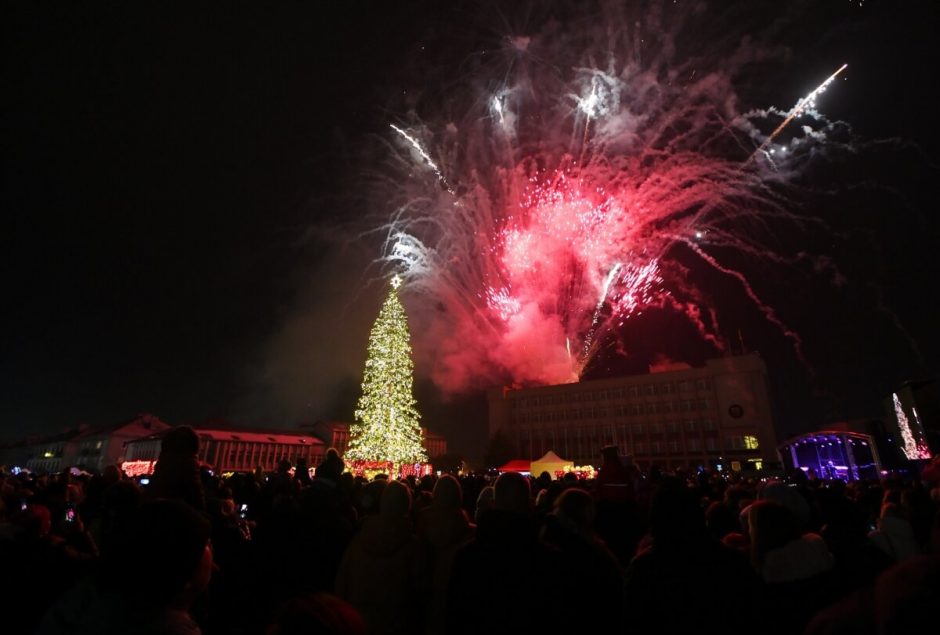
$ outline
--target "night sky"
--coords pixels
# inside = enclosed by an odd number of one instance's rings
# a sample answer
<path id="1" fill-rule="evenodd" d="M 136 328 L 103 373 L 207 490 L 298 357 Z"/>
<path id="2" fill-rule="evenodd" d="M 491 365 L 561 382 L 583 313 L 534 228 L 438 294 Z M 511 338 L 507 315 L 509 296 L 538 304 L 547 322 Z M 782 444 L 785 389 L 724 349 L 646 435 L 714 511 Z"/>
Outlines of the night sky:
<path id="1" fill-rule="evenodd" d="M 536 23 L 550 11 L 521 3 L 409 1 L 405 2 L 323 2 L 287 7 L 258 4 L 223 11 L 123 4 L 40 6 L 24 3 L 4 8 L 3 224 L 2 335 L 0 347 L 0 440 L 64 429 L 79 423 L 112 423 L 149 410 L 170 423 L 197 423 L 210 419 L 285 429 L 320 418 L 351 419 L 369 331 L 384 289 L 362 285 L 375 245 L 350 239 L 347 220 L 364 215 L 357 174 L 378 150 L 388 122 L 408 108 L 408 90 L 447 91 L 447 85 L 421 85 L 423 68 L 458 64 L 465 51 L 489 46 Z M 808 365 L 797 362 L 785 341 L 744 301 L 734 320 L 748 349 L 760 351 L 768 362 L 781 426 L 790 432 L 840 418 L 879 416 L 880 399 L 902 380 L 937 376 L 938 359 L 936 254 L 940 235 L 936 202 L 938 140 L 933 93 L 938 59 L 935 3 L 813 2 L 777 42 L 794 51 L 782 74 L 754 78 L 740 92 L 757 106 L 790 106 L 843 60 L 849 63 L 848 79 L 829 91 L 820 110 L 851 125 L 864 144 L 850 167 L 826 166 L 807 178 L 814 187 L 853 181 L 828 196 L 801 200 L 807 210 L 824 212 L 832 231 L 780 239 L 806 240 L 807 249 L 829 255 L 846 281 L 834 286 L 828 272 L 797 282 L 770 267 L 760 272 L 769 300 L 803 337 Z M 479 454 L 486 408 L 478 395 L 443 404 L 430 383 L 418 377 L 418 398 L 429 427 L 447 435 L 456 449 Z M 656 353 L 697 362 L 712 354 L 682 323 L 649 318 L 634 325 L 636 342 L 655 341 L 654 332 L 675 329 L 668 345 L 638 346 L 631 360 L 604 359 L 592 375 L 642 369 Z M 781 3 L 745 3 L 748 20 L 772 20 Z M 735 290 L 714 291 L 733 307 Z"/>

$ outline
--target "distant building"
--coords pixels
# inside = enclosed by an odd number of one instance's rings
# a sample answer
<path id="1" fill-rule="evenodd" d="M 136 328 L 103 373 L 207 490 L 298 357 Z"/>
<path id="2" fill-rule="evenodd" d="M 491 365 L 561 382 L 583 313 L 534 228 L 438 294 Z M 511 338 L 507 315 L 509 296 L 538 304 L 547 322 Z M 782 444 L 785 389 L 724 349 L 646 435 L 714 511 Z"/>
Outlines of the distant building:
<path id="1" fill-rule="evenodd" d="M 100 471 L 109 464 L 127 464 L 129 469 L 141 474 L 150 473 L 161 451 L 163 435 L 172 427 L 151 414 L 142 414 L 129 421 L 103 426 L 82 425 L 59 434 L 33 437 L 0 446 L 0 464 L 28 469 L 40 473 L 58 472 L 69 467 L 77 467 L 92 471 Z M 334 447 L 343 455 L 348 445 L 349 423 L 333 421 L 318 421 L 306 430 L 288 431 L 273 431 L 262 429 L 234 429 L 221 422 L 211 422 L 202 427 L 194 427 L 200 441 L 198 459 L 222 472 L 235 471 L 250 471 L 260 467 L 266 471 L 273 471 L 280 460 L 289 460 L 293 466 L 299 457 L 305 458 L 309 466 L 314 467 L 321 462 L 327 448 Z M 424 446 L 430 458 L 447 454 L 447 443 L 445 437 L 422 428 Z"/>
<path id="2" fill-rule="evenodd" d="M 307 427 L 329 447 L 335 448 L 342 457 L 349 445 L 349 432 L 350 424 L 346 422 L 320 420 Z M 441 456 L 447 453 L 447 443 L 446 438 L 439 434 L 430 431 L 423 427 L 421 428 L 423 445 L 429 458 Z"/>
<path id="3" fill-rule="evenodd" d="M 130 421 L 111 426 L 89 428 L 81 432 L 72 440 L 76 454 L 73 463 L 90 471 L 101 471 L 104 467 L 122 462 L 125 458 L 125 447 L 128 442 L 159 432 L 167 430 L 171 427 L 152 414 L 143 414 Z"/>
<path id="4" fill-rule="evenodd" d="M 58 472 L 71 467 L 75 467 L 98 472 L 108 465 L 121 463 L 124 459 L 125 444 L 129 441 L 171 428 L 154 415 L 145 413 L 130 420 L 118 423 L 98 426 L 80 425 L 66 432 L 23 440 L 4 449 L 2 461 L 9 466 L 25 467 L 34 472 L 47 473 Z"/>
<path id="5" fill-rule="evenodd" d="M 348 446 L 349 438 L 349 424 L 341 421 L 334 421 L 320 420 L 309 426 L 313 434 L 323 441 L 327 448 L 335 448 L 341 457 L 345 452 Z"/>
<path id="6" fill-rule="evenodd" d="M 602 447 L 615 444 L 622 455 L 631 455 L 642 469 L 654 464 L 666 468 L 705 466 L 729 470 L 756 469 L 779 460 L 770 406 L 766 365 L 757 354 L 751 354 L 708 360 L 703 368 L 679 364 L 653 366 L 648 374 L 539 387 L 492 390 L 488 393 L 490 434 L 500 431 L 510 440 L 518 458 L 533 460 L 550 450 L 578 465 L 599 464 Z"/>
<path id="7" fill-rule="evenodd" d="M 445 437 L 421 427 L 423 445 L 429 458 L 438 457 L 442 456 L 447 453 L 447 442 Z"/>
<path id="8" fill-rule="evenodd" d="M 294 432 L 275 432 L 266 430 L 228 429 L 210 429 L 194 428 L 200 442 L 197 458 L 220 472 L 252 471 L 260 466 L 264 471 L 274 471 L 283 459 L 295 465 L 298 458 L 304 458 L 310 467 L 315 467 L 322 459 L 326 449 L 323 441 L 313 435 Z M 126 448 L 126 458 L 136 473 L 149 473 L 160 454 L 163 437 L 166 431 L 154 435 L 128 442 Z"/>

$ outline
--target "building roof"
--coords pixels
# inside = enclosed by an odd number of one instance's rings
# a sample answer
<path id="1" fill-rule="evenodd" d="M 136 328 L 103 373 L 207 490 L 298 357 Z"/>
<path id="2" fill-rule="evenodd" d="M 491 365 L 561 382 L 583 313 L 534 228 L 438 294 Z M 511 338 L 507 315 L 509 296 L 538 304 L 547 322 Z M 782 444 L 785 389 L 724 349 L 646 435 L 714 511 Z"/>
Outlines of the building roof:
<path id="1" fill-rule="evenodd" d="M 171 426 L 161 420 L 155 415 L 148 413 L 141 413 L 131 419 L 121 421 L 116 423 L 93 426 L 79 426 L 78 431 L 74 436 L 75 439 L 106 435 L 117 431 L 129 426 L 140 423 L 145 428 L 152 428 L 156 431 L 163 430 L 170 428 Z"/>
<path id="2" fill-rule="evenodd" d="M 294 445 L 324 445 L 323 441 L 313 435 L 290 432 L 270 431 L 261 429 L 251 430 L 233 428 L 229 429 L 206 429 L 193 427 L 194 431 L 200 439 L 209 439 L 217 441 L 226 441 L 260 443 L 270 443 Z M 160 439 L 166 434 L 167 430 L 138 439 L 137 441 Z"/>
<path id="3" fill-rule="evenodd" d="M 323 441 L 313 435 L 278 432 L 262 430 L 209 430 L 196 428 L 195 431 L 200 438 L 207 438 L 219 441 L 236 441 L 260 443 L 323 445 Z"/>
<path id="4" fill-rule="evenodd" d="M 866 433 L 846 430 L 842 429 L 825 429 L 817 431 L 805 433 L 795 436 L 789 438 L 778 446 L 780 448 L 785 448 L 794 444 L 812 441 L 833 441 L 840 437 L 855 439 L 863 441 L 867 443 L 873 441 L 872 435 Z"/>
<path id="5" fill-rule="evenodd" d="M 156 431 L 169 429 L 169 425 L 162 421 L 156 416 L 149 413 L 141 413 L 131 419 L 107 424 L 91 425 L 83 423 L 62 431 L 39 435 L 31 435 L 24 438 L 8 441 L 0 444 L 0 448 L 12 448 L 37 446 L 107 435 L 123 428 L 141 422 L 145 428 L 150 426 Z"/>
<path id="6" fill-rule="evenodd" d="M 307 429 L 314 428 L 318 428 L 332 430 L 348 430 L 350 423 L 336 420 L 318 420 L 312 423 L 302 424 L 301 427 Z"/>
<path id="7" fill-rule="evenodd" d="M 730 372 L 747 372 L 757 370 L 766 371 L 765 364 L 757 352 L 706 359 L 703 365 L 694 366 L 680 362 L 650 366 L 648 373 L 628 374 L 550 385 L 532 385 L 492 388 L 487 391 L 490 402 L 499 398 L 505 399 L 511 394 L 517 396 L 542 395 L 556 393 L 561 394 L 584 390 L 619 388 L 633 384 L 640 385 L 651 382 L 692 380 L 726 374 Z"/>

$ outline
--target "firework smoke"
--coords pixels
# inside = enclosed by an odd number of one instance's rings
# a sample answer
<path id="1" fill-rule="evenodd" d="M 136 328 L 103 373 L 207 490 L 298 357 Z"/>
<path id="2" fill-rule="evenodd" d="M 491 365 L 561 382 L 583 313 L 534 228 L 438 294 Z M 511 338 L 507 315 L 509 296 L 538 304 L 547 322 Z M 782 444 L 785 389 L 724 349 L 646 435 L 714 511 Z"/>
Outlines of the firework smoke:
<path id="1" fill-rule="evenodd" d="M 731 280 L 791 342 L 799 355 L 800 339 L 755 292 L 744 273 L 724 259 L 730 253 L 773 261 L 787 256 L 769 251 L 760 241 L 779 223 L 801 223 L 786 205 L 786 186 L 808 150 L 825 142 L 825 129 L 813 107 L 815 98 L 842 69 L 786 113 L 771 108 L 740 113 L 734 81 L 744 66 L 775 54 L 729 33 L 726 43 L 709 42 L 698 52 L 685 41 L 698 15 L 665 6 L 638 18 L 608 7 L 595 19 L 546 24 L 540 31 L 506 38 L 502 51 L 493 51 L 455 95 L 447 110 L 467 112 L 459 121 L 427 115 L 391 125 L 398 138 L 390 162 L 392 175 L 380 190 L 382 205 L 395 211 L 381 229 L 386 237 L 383 264 L 403 276 L 416 318 L 416 349 L 429 352 L 434 380 L 447 392 L 507 379 L 520 383 L 574 382 L 603 347 L 620 338 L 619 345 L 629 351 L 628 320 L 647 309 L 681 311 L 718 351 L 725 347 L 715 308 L 689 274 L 694 268 L 709 268 Z M 777 134 L 797 116 L 803 118 L 801 130 L 783 146 L 775 146 Z M 771 134 L 764 134 L 780 117 L 785 120 Z M 758 156 L 776 151 L 774 163 Z"/>

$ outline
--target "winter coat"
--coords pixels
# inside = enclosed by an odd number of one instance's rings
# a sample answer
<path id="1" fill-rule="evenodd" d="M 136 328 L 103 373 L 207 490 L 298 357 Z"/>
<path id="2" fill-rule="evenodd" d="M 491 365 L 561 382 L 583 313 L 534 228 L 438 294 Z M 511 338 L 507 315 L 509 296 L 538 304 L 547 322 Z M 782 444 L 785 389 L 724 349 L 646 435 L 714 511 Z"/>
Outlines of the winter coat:
<path id="1" fill-rule="evenodd" d="M 454 561 L 447 597 L 447 633 L 524 633 L 565 632 L 576 611 L 564 603 L 564 591 L 555 584 L 554 575 L 561 565 L 558 553 L 538 540 L 538 528 L 532 516 L 493 508 L 481 514 L 475 539 L 460 549 Z"/>
<path id="2" fill-rule="evenodd" d="M 868 535 L 874 544 L 896 561 L 901 561 L 920 554 L 921 550 L 915 538 L 911 524 L 906 519 L 890 516 L 885 516 L 879 520 L 879 528 Z"/>
<path id="3" fill-rule="evenodd" d="M 433 505 L 421 511 L 418 520 L 416 532 L 430 555 L 432 568 L 431 587 L 431 598 L 428 619 L 427 633 L 439 633 L 444 631 L 447 587 L 450 578 L 453 562 L 459 549 L 473 538 L 475 527 L 468 522 L 465 512 L 461 509 L 441 509 Z"/>
<path id="4" fill-rule="evenodd" d="M 781 583 L 808 579 L 831 570 L 834 564 L 834 559 L 825 542 L 818 534 L 808 533 L 796 540 L 792 540 L 782 547 L 769 551 L 764 558 L 761 568 L 761 577 L 768 583 Z"/>
<path id="5" fill-rule="evenodd" d="M 371 634 L 413 633 L 424 628 L 422 608 L 426 603 L 430 575 L 426 554 L 412 531 L 412 526 L 408 517 L 392 518 L 380 516 L 371 516 L 366 518 L 360 531 L 353 538 L 342 559 L 337 575 L 335 589 L 336 593 L 355 607 L 363 617 Z"/>

